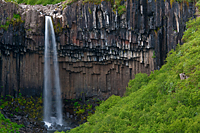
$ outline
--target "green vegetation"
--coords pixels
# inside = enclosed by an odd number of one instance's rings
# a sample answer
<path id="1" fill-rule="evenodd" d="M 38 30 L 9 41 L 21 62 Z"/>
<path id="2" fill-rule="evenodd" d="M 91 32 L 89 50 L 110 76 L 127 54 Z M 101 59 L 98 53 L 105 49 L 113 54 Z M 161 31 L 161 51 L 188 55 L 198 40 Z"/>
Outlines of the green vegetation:
<path id="1" fill-rule="evenodd" d="M 97 106 L 103 101 L 100 101 L 100 100 L 96 98 L 92 98 L 91 100 L 91 98 L 86 100 L 86 98 L 83 102 L 83 99 L 79 98 L 81 99 L 77 99 L 65 100 L 65 103 L 64 104 L 69 106 L 68 110 L 69 109 L 72 109 L 73 110 L 73 114 L 76 118 L 76 122 L 79 124 L 81 124 L 85 122 L 86 122 L 87 118 L 93 114 L 94 114 L 95 110 L 95 106 Z M 83 95 L 83 92 L 82 93 Z"/>
<path id="2" fill-rule="evenodd" d="M 10 115 L 16 114 L 14 115 L 28 115 L 29 118 L 37 118 L 40 122 L 42 119 L 42 96 L 37 98 L 33 98 L 33 97 L 26 98 L 21 96 L 21 93 L 19 93 L 19 97 L 15 98 L 11 97 L 13 96 L 8 95 L 5 99 L 1 98 L 0 103 L 0 109 L 3 109 L 12 113 Z"/>
<path id="3" fill-rule="evenodd" d="M 118 14 L 121 15 L 125 12 L 126 12 L 126 8 L 125 4 L 120 4 L 123 3 L 123 0 L 105 0 L 103 1 L 109 2 L 111 3 L 113 11 L 115 12 L 118 11 Z M 93 3 L 97 5 L 101 4 L 102 0 L 83 0 L 82 4 L 83 2 L 83 4 L 88 3 Z M 63 8 L 64 9 L 67 5 L 71 5 L 73 3 L 79 1 L 77 0 L 69 0 L 65 2 L 64 1 Z M 90 8 L 88 6 L 88 10 L 91 15 L 92 13 L 92 12 Z"/>
<path id="4" fill-rule="evenodd" d="M 7 30 L 9 26 L 9 21 L 6 21 L 5 25 L 0 25 L 0 28 L 2 28 L 7 31 Z"/>
<path id="5" fill-rule="evenodd" d="M 121 15 L 125 12 L 126 12 L 126 8 L 125 4 L 121 4 L 125 1 L 123 0 L 104 0 L 102 1 L 110 2 L 112 6 L 112 8 L 114 12 L 118 11 L 118 14 Z M 83 4 L 88 3 L 86 2 L 97 4 L 95 5 L 101 4 L 102 0 L 84 0 L 83 3 Z"/>
<path id="6" fill-rule="evenodd" d="M 69 0 L 65 1 L 63 5 L 63 9 L 68 5 L 70 5 L 78 1 L 79 0 Z"/>
<path id="7" fill-rule="evenodd" d="M 198 1 L 195 6 L 199 9 L 198 10 L 196 13 L 197 14 L 199 14 L 200 8 L 200 2 Z"/>
<path id="8" fill-rule="evenodd" d="M 155 50 L 154 52 L 153 50 L 153 54 L 152 58 L 156 58 Z"/>
<path id="9" fill-rule="evenodd" d="M 11 19 L 7 18 L 7 20 L 5 24 L 4 25 L 0 25 L 0 28 L 2 28 L 7 31 L 9 27 L 10 23 L 11 24 L 14 26 L 18 25 L 19 23 L 23 23 L 22 19 L 21 21 L 21 16 L 18 14 L 13 14 L 13 18 Z"/>
<path id="10" fill-rule="evenodd" d="M 8 119 L 6 119 L 3 115 L 3 113 L 2 115 L 0 111 L 0 132 L 3 133 L 9 133 L 7 132 L 12 133 L 16 133 L 14 132 L 19 133 L 19 130 L 22 126 L 23 128 L 23 125 L 19 125 L 16 123 L 12 122 Z"/>
<path id="11" fill-rule="evenodd" d="M 119 5 L 117 9 L 116 7 L 115 10 L 118 10 L 119 15 L 122 15 L 126 10 L 126 6 L 124 5 Z"/>
<path id="12" fill-rule="evenodd" d="M 88 10 L 91 15 L 92 13 L 92 12 L 90 8 L 88 6 Z"/>
<path id="13" fill-rule="evenodd" d="M 61 23 L 63 23 L 58 20 L 55 24 L 53 21 L 53 25 L 55 33 L 57 33 L 57 34 L 62 32 L 62 28 Z"/>
<path id="14" fill-rule="evenodd" d="M 121 132 L 125 133 L 142 132 L 199 132 L 200 130 L 200 67 L 200 17 L 189 21 L 187 24 L 187 30 L 183 37 L 184 44 L 182 46 L 178 45 L 175 51 L 173 50 L 170 52 L 166 60 L 167 62 L 160 70 L 156 70 L 148 76 L 145 74 L 137 74 L 134 80 L 129 81 L 129 86 L 127 87 L 127 91 L 124 97 L 112 96 L 97 107 L 95 113 L 89 117 L 87 122 L 69 131 L 71 133 L 84 133 L 88 132 L 92 133 L 97 132 L 101 133 L 106 132 Z M 183 73 L 190 78 L 181 80 L 179 76 L 180 73 Z"/>
<path id="15" fill-rule="evenodd" d="M 64 1 L 62 5 L 63 6 L 63 10 L 67 5 L 70 5 L 80 0 L 36 0 L 38 1 L 34 0 L 4 0 L 8 2 L 23 3 L 29 5 L 36 5 L 43 4 L 41 5 L 54 4 L 59 3 L 63 1 Z M 125 4 L 122 4 L 124 0 L 105 0 L 103 1 L 109 2 L 111 3 L 113 11 L 115 12 L 118 11 L 118 14 L 121 15 L 126 11 L 126 7 Z M 86 3 L 90 2 L 88 3 L 93 3 L 97 5 L 100 4 L 101 4 L 102 0 L 84 0 L 82 1 L 84 5 Z M 89 10 L 90 14 L 92 13 L 91 10 Z"/>
<path id="16" fill-rule="evenodd" d="M 41 4 L 43 5 L 52 4 L 56 4 L 61 2 L 62 1 L 66 1 L 64 0 L 4 0 L 7 2 L 12 2 L 23 3 L 29 5 L 34 5 L 39 4 L 37 5 Z"/>
<path id="17" fill-rule="evenodd" d="M 170 0 L 171 5 L 173 2 L 180 2 L 178 3 L 183 2 L 196 2 L 200 0 Z"/>

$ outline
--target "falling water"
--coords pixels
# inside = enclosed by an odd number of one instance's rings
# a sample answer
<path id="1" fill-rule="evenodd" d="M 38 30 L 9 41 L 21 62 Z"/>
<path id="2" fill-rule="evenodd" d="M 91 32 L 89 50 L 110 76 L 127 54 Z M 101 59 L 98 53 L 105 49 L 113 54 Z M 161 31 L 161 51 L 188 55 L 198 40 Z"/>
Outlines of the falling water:
<path id="1" fill-rule="evenodd" d="M 56 44 L 55 35 L 52 22 L 51 17 L 47 16 L 45 16 L 45 44 L 44 71 L 44 119 L 45 123 L 52 123 L 57 122 L 55 123 L 61 125 L 63 124 L 62 117 L 62 113 L 61 94 L 60 88 L 59 71 L 58 64 L 57 53 Z M 55 98 L 56 117 L 56 119 L 52 119 L 55 117 L 52 117 L 52 99 Z M 53 57 L 53 69 L 50 68 L 50 61 L 52 55 Z M 55 97 L 52 96 L 52 94 L 54 87 L 55 89 Z M 51 69 L 54 73 L 53 72 L 54 77 L 52 78 L 51 76 Z M 54 82 L 52 85 L 52 80 L 53 78 L 53 82 Z M 53 51 L 53 56 L 52 54 Z"/>

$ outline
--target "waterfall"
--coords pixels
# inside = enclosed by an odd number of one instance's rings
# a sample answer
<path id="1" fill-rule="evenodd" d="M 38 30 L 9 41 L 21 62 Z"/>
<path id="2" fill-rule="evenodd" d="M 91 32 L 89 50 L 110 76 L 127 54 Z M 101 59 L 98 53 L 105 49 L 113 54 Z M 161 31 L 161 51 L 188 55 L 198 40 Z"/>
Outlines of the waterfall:
<path id="1" fill-rule="evenodd" d="M 45 46 L 44 65 L 44 122 L 49 123 L 54 123 L 61 125 L 63 124 L 62 116 L 62 112 L 61 93 L 60 88 L 59 69 L 58 64 L 57 53 L 56 44 L 55 35 L 52 22 L 51 17 L 47 16 L 45 16 Z M 53 106 L 52 103 L 55 105 L 56 111 L 56 115 L 54 118 L 52 110 Z M 51 56 L 53 59 L 53 65 L 51 70 L 51 68 Z M 52 102 L 52 98 L 53 99 L 55 99 L 55 103 Z M 54 91 L 54 93 L 56 94 L 52 95 Z"/>

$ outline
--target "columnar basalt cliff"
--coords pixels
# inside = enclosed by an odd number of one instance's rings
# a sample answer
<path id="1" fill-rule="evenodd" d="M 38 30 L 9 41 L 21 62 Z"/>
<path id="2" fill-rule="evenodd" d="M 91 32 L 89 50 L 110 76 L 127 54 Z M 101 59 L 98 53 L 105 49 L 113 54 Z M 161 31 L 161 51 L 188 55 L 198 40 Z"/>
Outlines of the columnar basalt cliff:
<path id="1" fill-rule="evenodd" d="M 44 49 L 44 21 L 45 15 L 52 16 L 56 36 L 60 74 L 62 93 L 63 98 L 78 98 L 84 95 L 87 97 L 99 96 L 105 98 L 113 94 L 119 95 L 123 95 L 130 79 L 133 79 L 135 74 L 140 72 L 149 74 L 152 70 L 159 69 L 163 64 L 167 53 L 172 49 L 174 49 L 177 43 L 182 43 L 181 38 L 185 29 L 185 23 L 192 17 L 195 12 L 194 3 L 170 3 L 170 1 L 158 0 L 128 0 L 121 4 L 126 4 L 126 11 L 121 15 L 113 11 L 111 4 L 103 1 L 98 5 L 87 3 L 77 2 L 63 8 L 61 3 L 54 5 L 43 6 L 39 5 L 31 6 L 0 1 L 0 45 L 1 49 L 0 72 L 0 82 L 1 86 L 0 93 L 5 96 L 7 94 L 16 95 L 19 91 L 24 95 L 31 95 L 33 96 L 42 94 L 43 85 Z"/>

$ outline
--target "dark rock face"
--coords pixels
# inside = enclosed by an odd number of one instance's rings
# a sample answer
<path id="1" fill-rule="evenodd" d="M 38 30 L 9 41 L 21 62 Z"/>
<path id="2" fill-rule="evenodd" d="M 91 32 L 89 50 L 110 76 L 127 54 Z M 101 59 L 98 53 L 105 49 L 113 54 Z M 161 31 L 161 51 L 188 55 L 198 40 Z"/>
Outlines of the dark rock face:
<path id="1" fill-rule="evenodd" d="M 130 79 L 133 79 L 135 74 L 140 72 L 150 74 L 151 71 L 158 69 L 163 65 L 167 53 L 172 49 L 174 49 L 177 43 L 182 43 L 181 38 L 185 29 L 185 22 L 192 17 L 196 10 L 193 3 L 173 3 L 171 6 L 169 1 L 159 0 L 128 0 L 125 2 L 126 8 L 126 12 L 120 16 L 112 10 L 110 3 L 102 2 L 101 5 L 96 5 L 87 3 L 83 5 L 79 2 L 73 4 L 63 9 L 61 4 L 43 6 L 39 5 L 34 6 L 22 5 L 0 1 L 0 24 L 5 25 L 7 20 L 13 18 L 14 14 L 20 14 L 22 22 L 17 22 L 14 24 L 10 24 L 7 30 L 0 28 L 0 46 L 1 50 L 0 69 L 0 83 L 1 87 L 0 91 L 1 95 L 11 94 L 16 95 L 19 91 L 24 95 L 41 95 L 43 87 L 44 30 L 45 15 L 52 15 L 56 36 L 62 93 L 63 98 L 80 98 L 84 92 L 86 97 L 100 96 L 106 98 L 112 94 L 123 95 L 126 87 Z"/>

